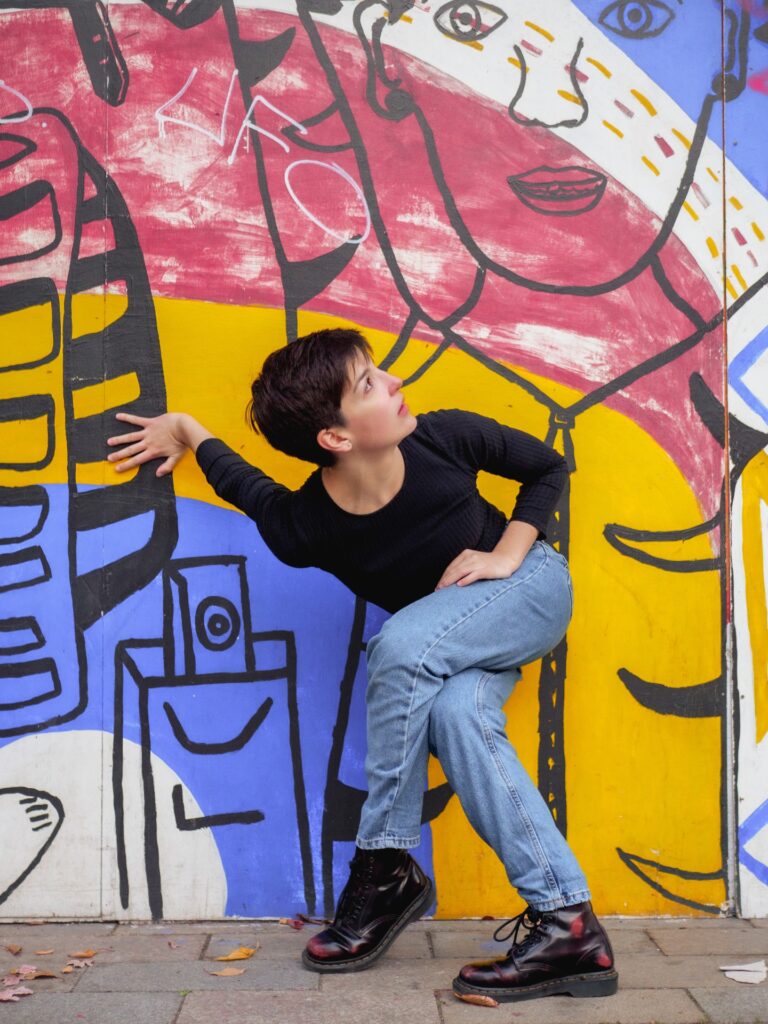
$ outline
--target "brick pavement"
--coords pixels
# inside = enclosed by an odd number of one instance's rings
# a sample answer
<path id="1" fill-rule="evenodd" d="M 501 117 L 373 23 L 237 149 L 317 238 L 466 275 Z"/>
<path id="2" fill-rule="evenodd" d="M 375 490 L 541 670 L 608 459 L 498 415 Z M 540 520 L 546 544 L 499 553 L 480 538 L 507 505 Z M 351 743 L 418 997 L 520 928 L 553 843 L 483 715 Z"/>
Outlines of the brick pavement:
<path id="1" fill-rule="evenodd" d="M 768 928 L 765 921 L 604 918 L 614 946 L 621 981 L 618 995 L 602 999 L 547 998 L 488 1009 L 460 1003 L 450 993 L 451 980 L 463 962 L 503 954 L 506 945 L 491 942 L 494 922 L 421 921 L 408 929 L 374 968 L 357 974 L 322 976 L 303 970 L 298 957 L 312 927 L 297 931 L 274 922 L 218 922 L 150 924 L 14 924 L 0 921 L 0 977 L 23 962 L 54 971 L 58 977 L 27 982 L 34 995 L 0 1007 L 0 1024 L 187 1024 L 476 1024 L 721 1024 L 768 1024 L 768 981 L 753 987 L 726 980 L 719 965 L 768 958 Z M 241 945 L 259 946 L 252 959 L 230 965 L 245 968 L 241 975 L 219 978 L 209 972 L 229 966 L 214 959 Z M 60 974 L 70 954 L 94 949 L 93 965 Z M 17 956 L 4 948 L 8 943 L 23 946 Z M 51 954 L 35 954 L 35 950 L 53 949 Z"/>

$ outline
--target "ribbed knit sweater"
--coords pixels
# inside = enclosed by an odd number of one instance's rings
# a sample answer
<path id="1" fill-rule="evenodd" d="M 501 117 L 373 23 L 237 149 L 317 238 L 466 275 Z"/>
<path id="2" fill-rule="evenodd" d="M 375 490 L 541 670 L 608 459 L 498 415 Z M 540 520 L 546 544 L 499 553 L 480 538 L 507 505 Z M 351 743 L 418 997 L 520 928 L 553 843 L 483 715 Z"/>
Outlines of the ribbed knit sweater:
<path id="1" fill-rule="evenodd" d="M 358 595 L 392 612 L 432 592 L 446 567 L 464 549 L 492 551 L 506 528 L 506 516 L 481 496 L 477 489 L 477 473 L 485 471 L 521 482 L 511 519 L 531 523 L 543 537 L 568 473 L 563 457 L 534 437 L 476 414 L 457 410 L 443 410 L 417 416 L 417 428 L 399 444 L 406 468 L 402 488 L 385 506 L 367 515 L 345 512 L 328 496 L 319 468 L 295 492 L 279 484 L 241 458 L 219 439 L 209 439 L 198 445 L 197 460 L 218 495 L 253 518 L 265 543 L 280 560 L 292 566 L 316 566 L 333 574 Z"/>

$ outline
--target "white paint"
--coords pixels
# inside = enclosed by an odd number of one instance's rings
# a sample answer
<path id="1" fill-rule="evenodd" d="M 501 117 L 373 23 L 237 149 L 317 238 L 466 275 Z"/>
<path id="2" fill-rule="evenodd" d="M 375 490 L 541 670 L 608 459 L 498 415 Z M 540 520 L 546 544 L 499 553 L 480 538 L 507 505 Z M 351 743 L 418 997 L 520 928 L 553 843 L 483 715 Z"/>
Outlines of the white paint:
<path id="1" fill-rule="evenodd" d="M 300 159 L 293 162 L 286 167 L 284 174 L 284 180 L 286 188 L 291 198 L 302 214 L 315 224 L 338 240 L 355 244 L 362 244 L 368 238 L 371 228 L 371 219 L 369 209 L 362 189 L 352 176 L 336 163 L 310 159 Z M 366 223 L 363 233 L 358 237 L 350 238 L 333 229 L 324 223 L 309 210 L 298 198 L 291 184 L 290 178 L 293 171 L 296 167 L 307 165 L 318 167 L 328 170 L 340 177 L 351 186 L 361 204 Z"/>
<path id="2" fill-rule="evenodd" d="M 0 91 L 7 92 L 19 100 L 25 105 L 27 109 L 26 113 L 16 116 L 4 117 L 0 115 L 0 124 L 12 124 L 24 122 L 32 116 L 33 112 L 33 107 L 29 99 L 23 94 L 11 86 L 0 78 Z"/>

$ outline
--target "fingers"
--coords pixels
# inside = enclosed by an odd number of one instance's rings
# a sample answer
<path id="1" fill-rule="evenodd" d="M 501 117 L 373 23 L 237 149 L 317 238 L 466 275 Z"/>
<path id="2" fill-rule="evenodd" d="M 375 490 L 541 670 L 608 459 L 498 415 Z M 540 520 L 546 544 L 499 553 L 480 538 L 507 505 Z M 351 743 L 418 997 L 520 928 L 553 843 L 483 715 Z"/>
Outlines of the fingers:
<path id="1" fill-rule="evenodd" d="M 156 477 L 161 477 L 170 474 L 181 459 L 181 455 L 174 455 L 168 457 L 158 468 L 156 472 Z"/>
<path id="2" fill-rule="evenodd" d="M 107 445 L 122 445 L 141 440 L 144 436 L 144 431 L 139 432 L 130 433 L 113 436 L 107 439 Z"/>
<path id="3" fill-rule="evenodd" d="M 111 452 L 107 457 L 107 461 L 114 462 L 122 460 L 138 454 L 146 450 L 144 444 L 140 442 L 141 443 L 134 444 L 115 452 Z"/>
<path id="4" fill-rule="evenodd" d="M 144 427 L 150 423 L 151 418 L 142 417 L 123 412 L 116 413 L 116 418 L 121 421 Z"/>

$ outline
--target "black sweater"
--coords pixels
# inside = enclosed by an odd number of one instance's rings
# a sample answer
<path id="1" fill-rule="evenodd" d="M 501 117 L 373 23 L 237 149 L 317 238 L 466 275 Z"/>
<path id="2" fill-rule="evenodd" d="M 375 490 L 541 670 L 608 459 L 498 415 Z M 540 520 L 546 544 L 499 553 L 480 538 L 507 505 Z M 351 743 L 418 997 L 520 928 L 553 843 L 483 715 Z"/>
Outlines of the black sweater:
<path id="1" fill-rule="evenodd" d="M 279 559 L 292 566 L 315 566 L 332 573 L 358 595 L 392 612 L 432 592 L 448 564 L 464 549 L 492 551 L 506 528 L 505 515 L 479 495 L 475 477 L 482 470 L 522 482 L 511 519 L 531 523 L 543 537 L 568 473 L 563 457 L 530 435 L 469 412 L 446 410 L 419 415 L 416 430 L 399 444 L 406 465 L 402 489 L 381 510 L 361 515 L 346 512 L 333 502 L 324 487 L 319 469 L 296 492 L 284 487 L 241 458 L 219 439 L 208 439 L 198 446 L 197 460 L 217 494 L 254 519 L 266 544 Z"/>

